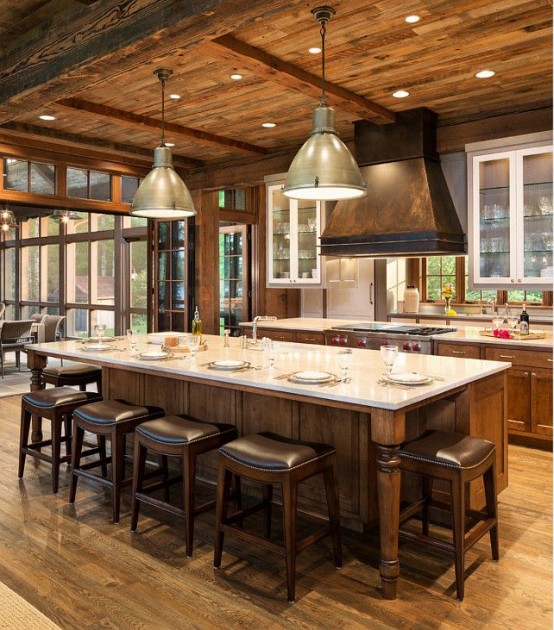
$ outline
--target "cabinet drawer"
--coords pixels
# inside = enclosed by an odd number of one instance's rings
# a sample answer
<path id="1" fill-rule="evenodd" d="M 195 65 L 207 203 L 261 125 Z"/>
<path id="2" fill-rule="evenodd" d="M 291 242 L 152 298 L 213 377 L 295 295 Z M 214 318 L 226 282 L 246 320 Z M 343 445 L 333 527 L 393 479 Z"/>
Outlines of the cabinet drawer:
<path id="1" fill-rule="evenodd" d="M 295 341 L 301 343 L 312 344 L 316 344 L 325 345 L 325 337 L 324 333 L 316 332 L 309 332 L 297 331 L 295 337 Z"/>
<path id="2" fill-rule="evenodd" d="M 290 342 L 294 341 L 294 332 L 292 331 L 270 330 L 262 328 L 258 328 L 258 339 L 262 339 L 264 337 L 277 341 L 286 341 Z"/>
<path id="3" fill-rule="evenodd" d="M 475 345 L 468 345 L 456 343 L 450 343 L 438 342 L 436 355 L 437 354 L 441 356 L 447 356 L 461 358 L 469 358 L 480 359 L 480 347 Z"/>
<path id="4" fill-rule="evenodd" d="M 485 358 L 489 360 L 504 361 L 510 361 L 513 365 L 543 368 L 552 368 L 553 364 L 552 354 L 548 352 L 544 351 L 513 349 L 508 347 L 504 348 L 498 348 L 486 348 L 485 353 Z"/>

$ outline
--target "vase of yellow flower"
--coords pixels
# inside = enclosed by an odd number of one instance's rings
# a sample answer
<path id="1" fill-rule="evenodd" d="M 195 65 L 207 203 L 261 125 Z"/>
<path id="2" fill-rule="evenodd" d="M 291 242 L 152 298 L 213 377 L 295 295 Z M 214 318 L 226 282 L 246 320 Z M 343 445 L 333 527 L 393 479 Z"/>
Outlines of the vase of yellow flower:
<path id="1" fill-rule="evenodd" d="M 454 294 L 454 288 L 452 283 L 446 283 L 443 287 L 441 295 L 445 300 L 445 304 L 444 311 L 446 315 L 451 314 L 451 301 Z"/>

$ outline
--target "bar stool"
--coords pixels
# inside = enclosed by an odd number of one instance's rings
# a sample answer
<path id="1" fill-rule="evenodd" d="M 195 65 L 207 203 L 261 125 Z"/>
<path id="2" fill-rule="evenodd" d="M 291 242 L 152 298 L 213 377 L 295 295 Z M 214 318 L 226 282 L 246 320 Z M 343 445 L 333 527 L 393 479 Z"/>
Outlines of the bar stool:
<path id="1" fill-rule="evenodd" d="M 139 514 L 140 504 L 145 503 L 185 518 L 186 557 L 192 556 L 193 544 L 194 520 L 195 515 L 207 511 L 215 506 L 215 501 L 210 501 L 198 506 L 195 505 L 196 460 L 199 455 L 217 448 L 238 437 L 237 428 L 231 424 L 207 423 L 185 415 L 171 415 L 142 423 L 135 430 L 134 438 L 135 442 L 133 477 L 133 495 L 131 525 L 131 531 L 136 532 Z M 164 481 L 144 488 L 146 456 L 148 450 L 161 456 L 164 463 Z M 183 509 L 169 503 L 169 485 L 183 479 Z M 171 480 L 167 478 L 167 457 L 178 457 L 181 461 L 181 475 Z M 165 489 L 164 500 L 156 498 L 150 494 L 161 487 Z"/>
<path id="2" fill-rule="evenodd" d="M 132 433 L 140 423 L 157 418 L 164 415 L 164 411 L 161 407 L 135 405 L 123 400 L 113 399 L 92 403 L 79 408 L 79 413 L 73 415 L 73 431 L 74 435 L 72 455 L 72 474 L 69 499 L 71 504 L 75 501 L 78 478 L 82 477 L 112 490 L 113 523 L 119 523 L 121 488 L 132 483 L 132 477 L 125 478 L 125 439 L 127 434 Z M 83 452 L 83 442 L 85 431 L 97 435 L 100 443 L 104 445 L 104 457 L 101 450 L 99 459 L 82 464 L 81 459 L 87 454 Z M 105 438 L 111 439 L 111 456 L 105 459 Z M 89 472 L 90 469 L 100 466 L 102 476 Z M 106 464 L 111 462 L 111 479 L 107 479 Z"/>
<path id="3" fill-rule="evenodd" d="M 47 367 L 43 369 L 42 374 L 44 383 L 51 384 L 57 387 L 62 386 L 79 386 L 80 391 L 85 391 L 88 384 L 96 383 L 98 393 L 102 394 L 102 369 L 97 367 L 81 364 L 76 365 L 56 367 Z"/>
<path id="4" fill-rule="evenodd" d="M 264 549 L 284 555 L 286 560 L 288 601 L 293 603 L 295 596 L 296 554 L 328 535 L 332 535 L 334 562 L 338 569 L 342 564 L 342 554 L 336 456 L 335 448 L 326 444 L 303 442 L 265 432 L 237 439 L 220 448 L 216 513 L 216 531 L 214 555 L 214 567 L 220 568 L 225 533 L 231 533 Z M 296 541 L 297 509 L 297 491 L 299 482 L 322 472 L 324 477 L 329 519 L 324 528 L 300 541 Z M 264 484 L 264 496 L 262 502 L 247 509 L 242 509 L 232 515 L 228 516 L 228 507 L 232 474 Z M 282 485 L 284 546 L 270 541 L 271 526 L 272 484 Z M 242 529 L 242 518 L 261 509 L 265 509 L 265 538 Z"/>
<path id="5" fill-rule="evenodd" d="M 101 395 L 95 392 L 83 392 L 67 387 L 60 387 L 51 389 L 35 391 L 22 395 L 21 414 L 18 478 L 23 478 L 26 456 L 29 455 L 52 464 L 52 486 L 54 494 L 58 492 L 60 463 L 70 461 L 71 426 L 71 416 L 76 409 L 86 404 L 101 400 Z M 51 420 L 51 439 L 29 443 L 29 437 L 32 415 Z M 41 452 L 42 447 L 51 446 L 51 455 Z M 66 456 L 61 456 L 61 443 L 66 443 Z M 62 425 L 66 427 L 62 438 Z"/>
<path id="6" fill-rule="evenodd" d="M 455 567 L 457 594 L 459 601 L 464 599 L 464 567 L 465 553 L 484 535 L 489 532 L 493 560 L 499 560 L 495 457 L 495 445 L 490 441 L 465 435 L 431 430 L 418 439 L 407 443 L 399 450 L 401 470 L 423 475 L 423 499 L 407 507 L 400 513 L 400 524 L 413 516 L 422 508 L 422 534 L 401 528 L 399 532 L 399 537 L 451 552 L 455 559 Z M 429 535 L 429 506 L 447 507 L 445 504 L 432 499 L 432 479 L 441 479 L 449 482 L 451 493 L 450 502 L 453 538 L 452 543 Z M 465 494 L 466 484 L 483 476 L 486 504 L 484 511 L 467 510 L 465 503 Z M 466 520 L 470 516 L 472 523 L 471 528 L 466 531 Z"/>

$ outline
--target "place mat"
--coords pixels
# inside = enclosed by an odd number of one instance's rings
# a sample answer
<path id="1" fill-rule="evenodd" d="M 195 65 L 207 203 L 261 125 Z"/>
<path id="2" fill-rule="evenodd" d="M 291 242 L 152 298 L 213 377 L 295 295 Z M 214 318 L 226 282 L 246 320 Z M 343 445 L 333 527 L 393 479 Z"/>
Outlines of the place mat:
<path id="1" fill-rule="evenodd" d="M 393 373 L 389 375 L 384 375 L 385 379 L 392 383 L 413 386 L 426 385 L 431 383 L 434 379 L 432 377 L 414 372 L 409 372 L 405 373 Z"/>
<path id="2" fill-rule="evenodd" d="M 542 339 L 546 338 L 546 332 L 542 331 L 530 331 L 528 335 L 523 335 L 517 332 L 511 332 L 510 330 L 509 335 L 510 335 L 509 339 L 525 340 L 534 339 Z M 478 332 L 481 336 L 485 336 L 494 338 L 500 340 L 506 339 L 503 337 L 495 336 L 492 330 L 482 330 Z"/>
<path id="3" fill-rule="evenodd" d="M 289 381 L 297 383 L 308 384 L 320 384 L 329 382 L 337 379 L 336 375 L 325 371 L 301 371 L 290 374 L 288 378 Z"/>
<path id="4" fill-rule="evenodd" d="M 241 360 L 216 360 L 208 364 L 208 368 L 216 370 L 229 371 L 244 370 L 242 369 L 250 368 L 251 364 L 249 362 Z"/>

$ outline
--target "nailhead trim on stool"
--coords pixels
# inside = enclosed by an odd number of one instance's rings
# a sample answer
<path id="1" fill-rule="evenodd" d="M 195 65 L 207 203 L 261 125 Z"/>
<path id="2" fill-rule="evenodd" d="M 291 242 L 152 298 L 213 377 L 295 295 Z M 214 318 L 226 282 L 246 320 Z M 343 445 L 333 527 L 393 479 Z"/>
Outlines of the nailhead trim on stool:
<path id="1" fill-rule="evenodd" d="M 86 391 L 86 385 L 96 383 L 98 393 L 102 394 L 102 369 L 97 367 L 81 364 L 76 365 L 55 367 L 47 367 L 42 370 L 42 376 L 44 384 L 51 384 L 55 386 L 79 386 L 79 390 Z"/>
<path id="2" fill-rule="evenodd" d="M 131 531 L 136 532 L 138 522 L 140 503 L 146 503 L 185 518 L 186 557 L 192 556 L 194 524 L 195 515 L 215 507 L 215 501 L 210 501 L 198 506 L 195 505 L 196 460 L 200 454 L 216 449 L 239 436 L 234 425 L 217 423 L 207 423 L 185 415 L 171 415 L 143 423 L 135 429 L 135 442 L 133 480 L 133 497 L 131 523 Z M 146 457 L 149 450 L 163 457 L 164 477 L 163 482 L 144 487 Z M 183 480 L 183 509 L 171 504 L 169 500 L 169 488 L 171 484 Z M 178 457 L 181 461 L 181 475 L 174 479 L 168 479 L 167 457 Z M 164 500 L 153 497 L 151 493 L 162 487 L 165 491 Z"/>
<path id="3" fill-rule="evenodd" d="M 335 448 L 326 444 L 302 442 L 266 432 L 240 438 L 227 444 L 220 449 L 216 514 L 216 535 L 214 553 L 214 567 L 220 568 L 225 533 L 230 533 L 259 547 L 285 556 L 287 572 L 287 593 L 289 602 L 293 602 L 295 598 L 296 554 L 328 535 L 332 535 L 334 561 L 337 567 L 342 566 L 342 555 L 336 455 Z M 302 481 L 322 472 L 324 477 L 329 517 L 326 527 L 300 541 L 296 541 L 297 499 L 297 486 Z M 228 507 L 232 474 L 265 484 L 262 503 L 228 516 Z M 270 541 L 272 492 L 274 483 L 281 484 L 283 496 L 283 523 L 285 542 L 284 546 Z M 242 529 L 243 517 L 265 508 L 265 538 Z M 239 521 L 239 526 L 233 524 Z"/>
<path id="4" fill-rule="evenodd" d="M 27 454 L 52 464 L 52 486 L 54 494 L 58 492 L 60 463 L 70 461 L 71 439 L 71 416 L 75 409 L 92 402 L 101 400 L 101 395 L 95 392 L 87 392 L 79 391 L 69 387 L 59 387 L 46 390 L 39 390 L 23 395 L 21 405 L 21 415 L 18 478 L 23 477 L 26 458 Z M 29 434 L 33 415 L 50 420 L 51 424 L 51 439 L 37 442 L 29 443 Z M 66 456 L 61 456 L 61 443 L 66 443 Z M 51 455 L 42 452 L 43 447 L 51 446 Z M 62 425 L 65 425 L 65 434 L 62 438 Z"/>
<path id="5" fill-rule="evenodd" d="M 464 599 L 464 564 L 465 552 L 470 548 L 484 535 L 489 532 L 493 560 L 499 560 L 496 482 L 495 462 L 496 454 L 495 445 L 490 441 L 461 434 L 438 431 L 429 431 L 420 438 L 405 444 L 399 451 L 401 470 L 423 475 L 423 499 L 405 508 L 400 515 L 400 523 L 404 522 L 422 509 L 422 534 L 400 528 L 399 537 L 451 552 L 455 558 L 457 596 L 460 601 Z M 447 480 L 450 484 L 453 543 L 429 536 L 429 506 L 446 506 L 432 499 L 432 479 Z M 465 504 L 465 488 L 468 483 L 483 476 L 486 501 L 485 511 L 467 510 Z M 465 521 L 469 515 L 478 523 L 466 532 Z"/>
<path id="6" fill-rule="evenodd" d="M 79 414 L 73 415 L 73 430 L 74 436 L 72 456 L 72 475 L 69 500 L 72 504 L 75 500 L 78 477 L 82 477 L 112 490 L 112 510 L 114 523 L 119 523 L 121 488 L 132 483 L 132 478 L 125 478 L 125 436 L 130 433 L 141 423 L 164 415 L 164 411 L 161 407 L 136 405 L 120 399 L 113 399 L 86 405 L 79 409 Z M 99 436 L 100 456 L 97 461 L 81 464 L 83 441 L 85 431 Z M 111 457 L 105 458 L 105 441 L 108 437 L 111 442 Z M 89 472 L 89 469 L 101 466 L 102 477 Z M 107 479 L 106 463 L 111 462 L 111 479 Z"/>

